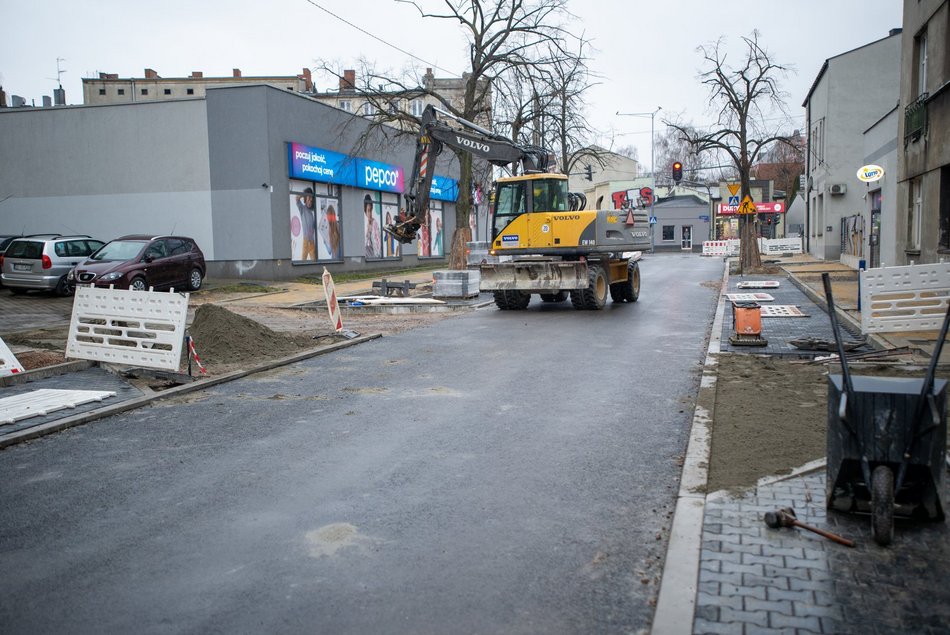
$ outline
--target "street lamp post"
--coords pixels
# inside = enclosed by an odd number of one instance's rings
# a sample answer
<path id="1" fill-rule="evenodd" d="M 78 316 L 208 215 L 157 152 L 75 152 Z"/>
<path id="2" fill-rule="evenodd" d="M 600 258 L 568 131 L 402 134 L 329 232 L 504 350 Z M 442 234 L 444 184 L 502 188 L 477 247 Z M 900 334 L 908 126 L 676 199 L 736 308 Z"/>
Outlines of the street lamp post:
<path id="1" fill-rule="evenodd" d="M 654 219 L 654 203 L 656 195 L 655 161 L 654 152 L 655 148 L 654 127 L 654 120 L 655 116 L 662 108 L 658 106 L 656 110 L 650 112 L 632 113 L 622 113 L 618 111 L 615 115 L 625 116 L 650 117 L 651 123 L 651 186 L 652 194 L 650 200 L 650 219 Z M 651 247 L 651 254 L 654 249 L 654 238 L 655 224 L 651 222 L 650 225 Z"/>

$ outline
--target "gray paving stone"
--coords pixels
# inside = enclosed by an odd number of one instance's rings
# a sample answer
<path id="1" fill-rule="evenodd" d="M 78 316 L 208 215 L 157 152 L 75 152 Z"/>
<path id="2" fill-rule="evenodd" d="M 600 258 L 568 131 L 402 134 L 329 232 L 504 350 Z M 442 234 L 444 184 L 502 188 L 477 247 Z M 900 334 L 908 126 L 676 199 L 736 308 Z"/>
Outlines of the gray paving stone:
<path id="1" fill-rule="evenodd" d="M 764 600 L 767 598 L 767 588 L 763 586 L 739 586 L 728 584 L 721 584 L 719 593 L 724 596 L 733 596 L 752 597 Z"/>
<path id="2" fill-rule="evenodd" d="M 775 555 L 771 553 L 764 555 L 759 555 L 747 554 L 743 553 L 741 560 L 741 564 L 757 564 L 775 566 L 786 566 L 785 563 L 786 557 L 779 555 Z"/>
<path id="3" fill-rule="evenodd" d="M 736 625 L 731 623 L 725 624 L 700 618 L 697 618 L 694 623 L 694 634 L 699 635 L 711 634 L 720 635 L 734 635 L 737 633 L 741 633 L 741 629 L 737 631 Z"/>
<path id="4" fill-rule="evenodd" d="M 744 608 L 748 611 L 765 611 L 770 613 L 775 612 L 791 616 L 793 614 L 792 607 L 792 602 L 785 600 L 762 600 L 746 597 Z"/>
<path id="5" fill-rule="evenodd" d="M 809 603 L 813 603 L 815 594 L 812 590 L 792 590 L 780 589 L 772 587 L 768 589 L 767 595 L 767 599 L 775 601 L 780 600 L 790 601 L 794 603 L 800 602 Z"/>
<path id="6" fill-rule="evenodd" d="M 700 574 L 699 581 L 716 582 L 723 584 L 730 584 L 738 586 L 742 586 L 742 575 L 737 573 L 714 573 L 700 568 Z"/>
<path id="7" fill-rule="evenodd" d="M 839 606 L 819 606 L 812 604 L 797 602 L 793 604 L 793 611 L 795 616 L 823 618 L 837 619 L 843 619 L 843 612 Z"/>
<path id="8" fill-rule="evenodd" d="M 726 607 L 736 610 L 744 610 L 743 596 L 735 595 L 736 596 L 722 595 L 716 596 L 700 592 L 697 595 L 696 602 L 697 606 L 717 606 L 721 608 Z"/>
<path id="9" fill-rule="evenodd" d="M 722 562 L 722 571 L 725 573 L 734 573 L 755 576 L 764 576 L 766 567 L 761 564 L 754 564 L 746 565 L 727 562 Z"/>
<path id="10" fill-rule="evenodd" d="M 743 554 L 734 552 L 727 552 L 705 549 L 701 549 L 701 560 L 704 561 L 708 560 L 724 562 L 728 562 L 736 564 L 740 564 L 742 561 Z"/>
<path id="11" fill-rule="evenodd" d="M 791 580 L 789 578 L 779 575 L 766 576 L 744 575 L 742 578 L 744 586 L 768 588 L 789 589 Z"/>
<path id="12" fill-rule="evenodd" d="M 780 613 L 769 613 L 770 622 L 770 626 L 778 628 L 789 628 L 809 630 L 815 632 L 822 632 L 821 623 L 817 617 L 801 617 L 791 616 Z"/>
<path id="13" fill-rule="evenodd" d="M 746 624 L 756 625 L 762 627 L 769 627 L 768 613 L 764 612 L 757 612 L 741 611 L 728 608 L 720 608 L 720 621 L 725 623 Z"/>

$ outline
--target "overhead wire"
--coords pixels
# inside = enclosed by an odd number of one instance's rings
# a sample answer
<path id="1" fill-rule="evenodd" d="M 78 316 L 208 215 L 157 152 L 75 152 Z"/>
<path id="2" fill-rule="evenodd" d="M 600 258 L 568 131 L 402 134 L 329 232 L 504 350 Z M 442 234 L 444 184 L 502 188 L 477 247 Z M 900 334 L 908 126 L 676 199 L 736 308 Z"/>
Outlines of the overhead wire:
<path id="1" fill-rule="evenodd" d="M 368 31 L 331 11 L 313 0 L 306 0 L 308 3 L 347 25 L 385 45 L 427 65 L 440 70 L 453 76 L 461 76 L 452 71 L 444 68 L 432 62 L 426 60 Z"/>

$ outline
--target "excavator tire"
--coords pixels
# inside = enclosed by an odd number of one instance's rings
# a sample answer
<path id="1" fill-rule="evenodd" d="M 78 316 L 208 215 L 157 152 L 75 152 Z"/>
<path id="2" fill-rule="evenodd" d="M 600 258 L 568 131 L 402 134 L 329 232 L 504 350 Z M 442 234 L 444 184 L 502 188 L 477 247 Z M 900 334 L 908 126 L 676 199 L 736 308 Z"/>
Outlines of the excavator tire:
<path id="1" fill-rule="evenodd" d="M 607 276 L 603 268 L 598 265 L 590 264 L 588 267 L 588 287 L 585 289 L 576 289 L 571 291 L 571 302 L 575 309 L 582 310 L 600 310 L 604 308 L 608 294 L 609 286 Z"/>
<path id="2" fill-rule="evenodd" d="M 621 299 L 620 301 L 631 302 L 637 302 L 640 290 L 640 275 L 638 263 L 635 261 L 628 262 L 628 276 L 627 280 L 621 283 L 619 288 Z M 615 297 L 613 301 L 618 301 Z"/>
<path id="3" fill-rule="evenodd" d="M 559 303 L 565 301 L 568 297 L 568 291 L 559 291 L 555 293 L 541 293 L 540 296 L 542 302 L 549 303 Z"/>
<path id="4" fill-rule="evenodd" d="M 495 291 L 493 295 L 496 306 L 502 310 L 523 310 L 527 308 L 530 302 L 530 294 L 515 290 L 504 290 L 500 291 Z"/>

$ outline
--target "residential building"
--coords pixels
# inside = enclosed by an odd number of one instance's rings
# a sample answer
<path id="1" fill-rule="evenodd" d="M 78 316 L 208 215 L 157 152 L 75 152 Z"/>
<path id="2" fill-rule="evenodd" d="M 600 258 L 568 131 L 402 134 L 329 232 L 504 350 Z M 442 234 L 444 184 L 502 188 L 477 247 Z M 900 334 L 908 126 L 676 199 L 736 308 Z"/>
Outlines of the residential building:
<path id="1" fill-rule="evenodd" d="M 0 191 L 6 195 L 0 217 L 0 233 L 83 233 L 106 241 L 127 234 L 183 234 L 195 239 L 206 255 L 209 276 L 264 279 L 291 279 L 323 272 L 402 269 L 424 262 L 444 262 L 450 250 L 458 191 L 458 164 L 445 155 L 436 161 L 429 222 L 420 234 L 426 238 L 404 246 L 390 239 L 381 229 L 398 211 L 415 153 L 414 139 L 389 139 L 362 119 L 298 93 L 270 85 L 209 87 L 203 98 L 52 108 L 0 109 L 0 136 L 4 141 L 0 162 Z"/>
<path id="2" fill-rule="evenodd" d="M 874 166 L 882 168 L 882 175 L 876 180 L 856 184 L 856 193 L 862 193 L 863 205 L 858 216 L 851 221 L 851 231 L 846 233 L 856 238 L 850 242 L 855 245 L 842 254 L 841 260 L 856 269 L 862 267 L 862 260 L 865 268 L 892 266 L 901 262 L 896 238 L 895 225 L 898 209 L 898 122 L 900 107 L 896 104 L 889 112 L 864 132 L 864 150 L 862 166 Z"/>
<path id="3" fill-rule="evenodd" d="M 205 77 L 202 71 L 193 71 L 189 77 L 163 78 L 152 68 L 145 68 L 143 78 L 121 78 L 116 74 L 100 72 L 96 78 L 83 78 L 83 104 L 88 105 L 114 104 L 177 99 L 203 98 L 209 88 L 256 85 L 268 85 L 296 93 L 312 93 L 313 89 L 310 70 L 304 67 L 301 74 L 294 76 L 266 76 L 244 77 L 240 69 L 234 68 L 230 77 Z"/>
<path id="4" fill-rule="evenodd" d="M 866 249 L 867 233 L 862 234 L 862 242 L 855 245 L 854 225 L 864 209 L 865 188 L 856 176 L 865 156 L 863 133 L 893 109 L 899 98 L 901 29 L 893 29 L 887 37 L 825 60 L 802 105 L 806 108 L 807 129 L 805 249 L 816 257 L 828 260 L 840 260 L 842 253 L 851 256 Z M 882 222 L 887 223 L 896 211 L 882 209 Z"/>
<path id="5" fill-rule="evenodd" d="M 934 263 L 950 256 L 950 32 L 950 3 L 946 0 L 905 0 L 903 13 L 904 33 L 900 54 L 902 73 L 900 83 L 901 112 L 898 117 L 898 181 L 896 211 L 897 264 Z"/>

